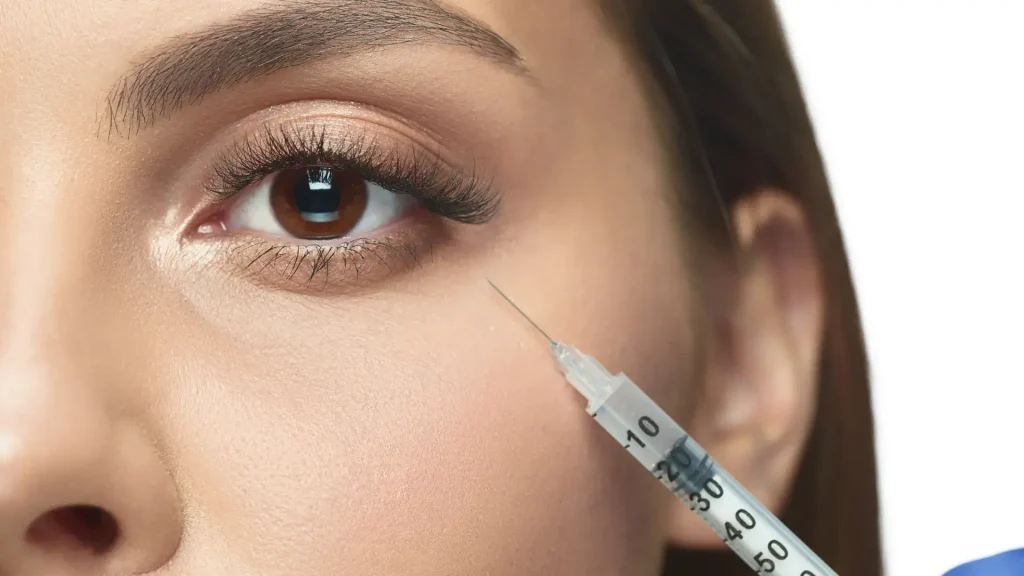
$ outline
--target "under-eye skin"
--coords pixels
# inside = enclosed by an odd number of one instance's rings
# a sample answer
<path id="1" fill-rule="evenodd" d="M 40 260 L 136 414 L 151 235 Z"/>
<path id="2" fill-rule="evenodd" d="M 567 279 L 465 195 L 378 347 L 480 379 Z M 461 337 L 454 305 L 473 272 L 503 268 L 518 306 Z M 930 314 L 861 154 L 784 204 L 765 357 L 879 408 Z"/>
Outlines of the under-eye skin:
<path id="1" fill-rule="evenodd" d="M 244 275 L 292 288 L 343 289 L 366 284 L 404 269 L 415 268 L 423 263 L 423 255 L 448 239 L 452 224 L 480 225 L 491 220 L 499 208 L 499 197 L 490 182 L 476 172 L 456 169 L 431 151 L 411 143 L 393 144 L 364 132 L 356 135 L 333 133 L 327 126 L 287 124 L 261 130 L 239 141 L 215 162 L 206 187 L 213 207 L 195 227 L 197 237 L 204 242 L 213 242 Z"/>

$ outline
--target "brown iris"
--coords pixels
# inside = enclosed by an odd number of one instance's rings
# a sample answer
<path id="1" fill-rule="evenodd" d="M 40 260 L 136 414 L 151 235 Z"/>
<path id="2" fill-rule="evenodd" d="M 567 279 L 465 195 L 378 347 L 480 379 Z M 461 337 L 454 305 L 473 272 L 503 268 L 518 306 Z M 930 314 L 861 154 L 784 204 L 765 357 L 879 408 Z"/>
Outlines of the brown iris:
<path id="1" fill-rule="evenodd" d="M 328 239 L 342 237 L 351 231 L 364 214 L 367 203 L 367 188 L 364 178 L 358 172 L 323 167 L 282 170 L 274 179 L 270 193 L 273 214 L 278 223 L 289 233 L 301 239 Z"/>

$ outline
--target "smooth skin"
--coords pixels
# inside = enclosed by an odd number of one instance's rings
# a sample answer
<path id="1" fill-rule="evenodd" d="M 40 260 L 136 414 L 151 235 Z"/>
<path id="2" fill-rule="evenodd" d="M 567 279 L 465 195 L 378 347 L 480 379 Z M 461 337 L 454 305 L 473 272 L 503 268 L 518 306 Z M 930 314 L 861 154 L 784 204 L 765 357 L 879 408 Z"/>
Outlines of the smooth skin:
<path id="1" fill-rule="evenodd" d="M 446 0 L 445 6 L 497 33 L 520 54 L 522 70 L 460 44 L 422 40 L 334 54 L 250 78 L 150 118 L 135 130 L 113 130 L 108 95 L 135 67 L 182 38 L 237 19 L 261 5 L 243 0 L 2 0 L 0 15 L 0 575 L 388 575 L 657 574 L 665 545 L 721 547 L 721 543 L 594 424 L 548 358 L 544 340 L 486 285 L 490 277 L 553 336 L 576 345 L 639 383 L 771 509 L 783 505 L 811 422 L 824 302 L 804 216 L 781 192 L 755 191 L 730 214 L 740 253 L 738 263 L 724 256 L 712 283 L 684 256 L 698 241 L 683 225 L 669 158 L 657 136 L 658 115 L 647 100 L 637 65 L 588 0 Z M 202 220 L 218 208 L 202 190 L 210 165 L 234 139 L 270 123 L 298 119 L 329 124 L 335 132 L 376 131 L 396 140 L 433 143 L 453 165 L 477 167 L 503 195 L 499 214 L 484 225 L 455 224 L 434 216 L 416 264 L 382 269 L 355 285 L 342 269 L 330 272 L 347 289 L 307 290 L 279 278 L 241 273 L 229 243 L 253 231 L 227 231 L 216 240 L 203 235 Z M 96 529 L 66 508 L 85 505 L 101 509 L 118 523 L 115 540 L 91 546 Z M 712 285 L 726 297 L 708 301 L 696 287 Z"/>

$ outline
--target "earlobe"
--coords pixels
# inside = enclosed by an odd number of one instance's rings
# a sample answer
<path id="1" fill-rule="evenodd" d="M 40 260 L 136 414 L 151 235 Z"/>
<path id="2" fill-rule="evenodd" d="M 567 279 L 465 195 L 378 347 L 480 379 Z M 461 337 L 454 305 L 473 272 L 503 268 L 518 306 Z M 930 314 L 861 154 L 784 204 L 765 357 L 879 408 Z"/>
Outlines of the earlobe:
<path id="1" fill-rule="evenodd" d="M 729 298 L 715 304 L 723 308 L 712 311 L 710 333 L 715 335 L 709 345 L 703 399 L 696 421 L 691 424 L 691 431 L 717 461 L 768 507 L 777 513 L 784 504 L 804 448 L 813 417 L 824 316 L 824 294 L 812 236 L 801 208 L 795 201 L 780 192 L 766 191 L 742 200 L 732 211 L 735 236 L 740 252 L 740 266 L 727 276 Z M 721 540 L 682 504 L 674 504 L 669 523 L 669 538 L 677 545 L 692 547 L 722 546 Z"/>

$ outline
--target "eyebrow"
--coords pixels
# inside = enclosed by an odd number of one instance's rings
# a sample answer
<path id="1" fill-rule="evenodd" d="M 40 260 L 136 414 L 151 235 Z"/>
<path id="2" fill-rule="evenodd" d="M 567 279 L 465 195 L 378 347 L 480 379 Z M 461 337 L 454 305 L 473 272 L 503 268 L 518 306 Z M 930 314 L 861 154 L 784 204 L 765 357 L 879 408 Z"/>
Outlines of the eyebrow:
<path id="1" fill-rule="evenodd" d="M 109 122 L 108 132 L 127 137 L 142 130 L 159 118 L 200 102 L 206 96 L 255 78 L 331 56 L 347 56 L 375 48 L 412 43 L 430 43 L 464 48 L 519 73 L 527 71 L 518 50 L 490 28 L 467 15 L 445 7 L 433 0 L 279 0 L 201 31 L 179 36 L 134 67 L 116 82 L 106 98 L 106 116 Z"/>

